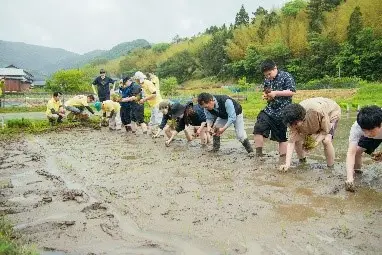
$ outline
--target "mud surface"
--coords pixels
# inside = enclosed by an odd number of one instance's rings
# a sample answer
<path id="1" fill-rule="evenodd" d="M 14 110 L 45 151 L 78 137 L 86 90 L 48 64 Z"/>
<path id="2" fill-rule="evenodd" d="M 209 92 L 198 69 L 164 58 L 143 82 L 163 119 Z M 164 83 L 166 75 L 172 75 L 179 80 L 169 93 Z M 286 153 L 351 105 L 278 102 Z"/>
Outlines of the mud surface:
<path id="1" fill-rule="evenodd" d="M 293 167 L 287 174 L 277 173 L 278 157 L 273 151 L 275 144 L 267 142 L 267 151 L 270 156 L 264 159 L 249 158 L 240 143 L 232 139 L 224 139 L 220 153 L 211 154 L 199 146 L 197 140 L 187 144 L 184 139 L 178 139 L 169 147 L 164 147 L 164 138 L 154 140 L 141 134 L 135 135 L 104 129 L 100 131 L 76 131 L 27 137 L 17 142 L 3 143 L 0 152 L 1 186 L 0 193 L 0 211 L 13 221 L 25 240 L 36 244 L 44 254 L 373 254 L 380 254 L 382 247 L 382 176 L 381 165 L 365 158 L 364 174 L 357 177 L 358 191 L 353 194 L 344 191 L 345 169 L 343 162 L 338 162 L 333 170 L 326 169 L 321 145 L 313 152 L 306 165 Z M 343 138 L 348 133 L 340 131 L 335 146 L 339 152 L 337 161 L 343 160 L 347 145 Z"/>

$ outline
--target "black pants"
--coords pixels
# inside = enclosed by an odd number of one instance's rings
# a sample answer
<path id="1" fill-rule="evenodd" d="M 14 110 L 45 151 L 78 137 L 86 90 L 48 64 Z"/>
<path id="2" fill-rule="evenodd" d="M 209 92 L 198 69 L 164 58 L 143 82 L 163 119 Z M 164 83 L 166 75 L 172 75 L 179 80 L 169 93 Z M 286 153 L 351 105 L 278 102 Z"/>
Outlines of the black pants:
<path id="1" fill-rule="evenodd" d="M 144 106 L 143 104 L 139 104 L 135 102 L 131 104 L 131 113 L 132 121 L 136 122 L 138 124 L 142 124 L 144 121 Z"/>
<path id="2" fill-rule="evenodd" d="M 121 104 L 121 108 L 120 113 L 121 120 L 123 125 L 127 125 L 131 123 L 131 103 L 126 103 L 128 104 Z"/>
<path id="3" fill-rule="evenodd" d="M 101 95 L 103 96 L 99 96 L 99 100 L 102 104 L 103 101 L 110 100 L 110 95 Z"/>

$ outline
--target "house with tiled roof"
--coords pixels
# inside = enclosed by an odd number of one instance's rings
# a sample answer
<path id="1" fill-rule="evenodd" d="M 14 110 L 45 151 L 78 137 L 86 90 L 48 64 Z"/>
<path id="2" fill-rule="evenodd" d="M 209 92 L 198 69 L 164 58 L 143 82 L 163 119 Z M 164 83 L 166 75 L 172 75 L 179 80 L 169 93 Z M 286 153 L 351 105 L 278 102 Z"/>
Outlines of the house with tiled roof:
<path id="1" fill-rule="evenodd" d="M 3 92 L 19 92 L 29 90 L 33 81 L 33 75 L 23 69 L 21 69 L 13 65 L 11 65 L 4 68 L 0 68 L 0 78 L 4 78 L 5 80 L 5 84 L 3 90 Z"/>

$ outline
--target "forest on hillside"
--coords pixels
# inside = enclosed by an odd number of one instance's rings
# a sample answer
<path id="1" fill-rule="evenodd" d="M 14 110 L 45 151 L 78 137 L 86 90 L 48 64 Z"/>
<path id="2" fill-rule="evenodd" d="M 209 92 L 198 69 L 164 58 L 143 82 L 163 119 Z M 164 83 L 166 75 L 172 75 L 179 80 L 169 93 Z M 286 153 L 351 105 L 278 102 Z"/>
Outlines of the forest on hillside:
<path id="1" fill-rule="evenodd" d="M 260 63 L 267 58 L 274 59 L 279 68 L 290 72 L 295 78 L 300 89 L 343 88 L 354 88 L 364 81 L 382 81 L 382 0 L 293 0 L 286 3 L 281 9 L 267 10 L 260 6 L 255 10 L 246 10 L 243 4 L 236 14 L 234 24 L 214 25 L 190 38 L 173 37 L 172 42 L 155 44 L 137 48 L 125 55 L 111 60 L 97 59 L 77 70 L 57 71 L 47 83 L 47 89 L 53 90 L 62 88 L 62 84 L 69 84 L 68 79 L 75 83 L 66 87 L 71 91 L 89 87 L 89 83 L 98 73 L 100 68 L 105 68 L 110 76 L 117 77 L 129 76 L 139 70 L 146 73 L 151 72 L 155 73 L 163 80 L 171 79 L 171 84 L 181 84 L 186 88 L 186 82 L 193 80 L 199 84 L 201 80 L 218 84 L 220 81 L 238 83 L 238 87 L 248 88 L 252 83 L 262 83 L 263 76 L 259 69 Z M 81 84 L 76 84 L 76 80 L 82 80 Z"/>
<path id="2" fill-rule="evenodd" d="M 225 24 L 208 27 L 204 32 L 189 38 L 181 38 L 177 35 L 171 43 L 160 43 L 144 49 L 136 49 L 118 62 L 118 69 L 114 71 L 120 74 L 130 74 L 138 70 L 157 73 L 161 78 L 175 76 L 180 84 L 187 80 L 214 76 L 220 80 L 245 77 L 252 82 L 262 80 L 262 75 L 259 70 L 259 64 L 266 58 L 274 59 L 279 67 L 292 73 L 298 82 L 303 83 L 315 79 L 326 77 L 356 77 L 370 81 L 382 80 L 382 0 L 292 0 L 284 5 L 281 9 L 269 10 L 259 7 L 255 10 L 246 10 L 243 5 L 236 15 L 234 24 Z"/>

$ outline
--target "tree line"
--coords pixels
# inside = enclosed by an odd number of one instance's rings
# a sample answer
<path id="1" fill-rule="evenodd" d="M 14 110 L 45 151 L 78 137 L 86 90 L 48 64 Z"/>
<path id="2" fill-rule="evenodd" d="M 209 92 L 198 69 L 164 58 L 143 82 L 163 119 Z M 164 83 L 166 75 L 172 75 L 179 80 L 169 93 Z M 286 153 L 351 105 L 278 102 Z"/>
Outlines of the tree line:
<path id="1" fill-rule="evenodd" d="M 115 69 L 115 74 L 119 76 L 129 75 L 138 70 L 155 73 L 161 78 L 176 77 L 178 84 L 193 79 L 201 79 L 207 77 L 215 77 L 220 80 L 230 80 L 245 77 L 248 82 L 261 82 L 263 77 L 259 69 L 260 62 L 268 58 L 274 59 L 280 68 L 292 73 L 298 83 L 306 83 L 313 80 L 331 77 L 355 77 L 369 81 L 382 81 L 382 1 L 378 0 L 291 0 L 279 9 L 267 10 L 261 6 L 249 13 L 243 4 L 237 13 L 234 24 L 215 25 L 190 38 L 181 38 L 177 35 L 170 43 L 162 43 L 134 50 L 119 60 Z"/>

